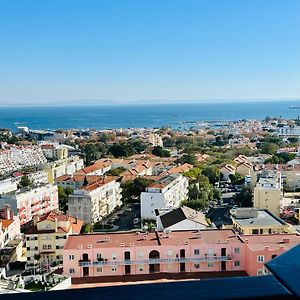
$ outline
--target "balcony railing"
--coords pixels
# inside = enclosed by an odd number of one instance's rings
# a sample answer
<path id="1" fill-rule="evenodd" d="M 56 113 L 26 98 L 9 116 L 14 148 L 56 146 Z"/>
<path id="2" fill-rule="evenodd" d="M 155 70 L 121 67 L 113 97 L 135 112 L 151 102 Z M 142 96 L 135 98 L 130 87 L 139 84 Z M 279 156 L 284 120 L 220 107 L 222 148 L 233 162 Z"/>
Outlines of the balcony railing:
<path id="1" fill-rule="evenodd" d="M 79 261 L 79 266 L 105 266 L 126 265 L 151 264 L 170 263 L 195 263 L 204 262 L 225 261 L 231 261 L 231 257 L 232 256 L 229 255 L 225 256 L 213 256 L 186 258 L 168 258 L 156 259 L 134 260 L 124 260 L 120 261 L 118 260 L 108 261 L 104 260 L 91 262 L 87 261 Z"/>

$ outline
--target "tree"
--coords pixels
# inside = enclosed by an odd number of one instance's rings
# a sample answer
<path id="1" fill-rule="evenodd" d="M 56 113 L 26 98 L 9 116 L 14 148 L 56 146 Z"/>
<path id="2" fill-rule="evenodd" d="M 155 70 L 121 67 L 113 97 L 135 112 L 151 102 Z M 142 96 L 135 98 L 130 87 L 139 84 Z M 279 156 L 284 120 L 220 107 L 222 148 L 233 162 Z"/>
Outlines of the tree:
<path id="1" fill-rule="evenodd" d="M 170 157 L 171 155 L 171 153 L 167 150 L 163 148 L 160 146 L 155 146 L 152 151 L 152 155 L 153 154 L 160 157 Z"/>
<path id="2" fill-rule="evenodd" d="M 117 176 L 118 176 L 126 170 L 124 167 L 119 167 L 112 169 L 106 172 L 106 175 Z"/>
<path id="3" fill-rule="evenodd" d="M 240 174 L 236 173 L 237 174 L 230 174 L 229 177 L 231 183 L 235 185 L 239 185 L 243 183 L 244 181 L 244 176 L 243 178 Z"/>
<path id="4" fill-rule="evenodd" d="M 252 190 L 250 186 L 244 186 L 239 194 L 236 195 L 235 200 L 238 206 L 243 207 L 252 207 L 253 205 L 253 194 Z"/>
<path id="5" fill-rule="evenodd" d="M 133 180 L 130 180 L 125 182 L 121 184 L 122 192 L 122 198 L 125 203 L 139 202 L 140 200 L 140 194 L 145 191 L 146 187 L 148 187 L 150 184 L 154 182 L 153 180 L 142 177 L 138 177 Z"/>
<path id="6" fill-rule="evenodd" d="M 88 223 L 84 225 L 82 229 L 82 232 L 86 234 L 92 233 L 93 231 L 93 225 L 89 223 Z"/>
<path id="7" fill-rule="evenodd" d="M 115 144 L 109 147 L 109 152 L 116 158 L 122 157 L 126 157 L 132 155 L 133 153 L 133 151 L 129 149 L 127 145 L 124 143 L 120 144 Z"/>
<path id="8" fill-rule="evenodd" d="M 214 166 L 207 166 L 202 170 L 202 174 L 206 176 L 209 179 L 210 183 L 214 184 L 220 180 L 220 171 L 218 167 Z"/>
<path id="9" fill-rule="evenodd" d="M 59 208 L 61 211 L 66 212 L 67 210 L 67 205 L 68 195 L 66 193 L 64 188 L 60 186 L 58 186 L 58 194 Z"/>
<path id="10" fill-rule="evenodd" d="M 179 163 L 183 164 L 186 163 L 190 164 L 195 165 L 197 164 L 197 160 L 196 159 L 195 154 L 191 153 L 185 153 L 185 154 L 177 159 L 176 162 Z"/>
<path id="11" fill-rule="evenodd" d="M 32 181 L 29 179 L 27 175 L 26 175 L 22 176 L 22 177 L 19 184 L 21 187 L 27 187 L 32 185 Z"/>

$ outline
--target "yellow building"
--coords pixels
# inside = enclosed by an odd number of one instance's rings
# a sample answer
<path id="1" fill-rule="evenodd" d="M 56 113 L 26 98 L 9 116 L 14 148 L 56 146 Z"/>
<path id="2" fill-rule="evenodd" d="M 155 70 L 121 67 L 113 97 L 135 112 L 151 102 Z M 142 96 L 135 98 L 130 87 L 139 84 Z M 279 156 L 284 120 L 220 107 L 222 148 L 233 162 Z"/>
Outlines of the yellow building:
<path id="1" fill-rule="evenodd" d="M 63 256 L 63 249 L 67 239 L 70 234 L 79 234 L 84 221 L 79 220 L 68 215 L 64 215 L 57 211 L 54 211 L 42 216 L 38 216 L 34 219 L 34 223 L 28 229 L 25 233 L 26 241 L 26 251 L 27 261 L 29 265 L 35 263 L 35 260 L 45 264 L 51 264 L 55 262 L 61 263 Z"/>
<path id="2" fill-rule="evenodd" d="M 267 209 L 275 215 L 279 217 L 280 215 L 280 204 L 282 197 L 281 173 L 277 171 L 273 172 L 269 171 L 259 175 L 259 179 L 254 189 L 254 207 L 261 209 Z"/>
<path id="3" fill-rule="evenodd" d="M 286 223 L 282 220 L 271 213 L 267 210 L 262 210 L 255 208 L 240 208 L 232 209 L 230 212 L 234 230 L 241 234 L 247 235 L 258 234 L 281 234 L 290 232 L 290 225 Z"/>

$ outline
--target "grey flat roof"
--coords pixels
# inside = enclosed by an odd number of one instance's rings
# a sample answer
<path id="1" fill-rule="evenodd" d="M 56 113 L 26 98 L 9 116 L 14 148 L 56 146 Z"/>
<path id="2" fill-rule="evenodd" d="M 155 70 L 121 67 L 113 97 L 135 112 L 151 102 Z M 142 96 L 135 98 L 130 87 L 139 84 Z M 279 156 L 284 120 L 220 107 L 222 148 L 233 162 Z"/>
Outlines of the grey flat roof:
<path id="1" fill-rule="evenodd" d="M 236 218 L 232 216 L 240 226 L 247 226 L 245 227 L 254 226 L 278 226 L 283 225 L 286 223 L 285 222 L 276 217 L 266 210 L 258 210 L 258 214 L 257 217 L 251 218 Z"/>

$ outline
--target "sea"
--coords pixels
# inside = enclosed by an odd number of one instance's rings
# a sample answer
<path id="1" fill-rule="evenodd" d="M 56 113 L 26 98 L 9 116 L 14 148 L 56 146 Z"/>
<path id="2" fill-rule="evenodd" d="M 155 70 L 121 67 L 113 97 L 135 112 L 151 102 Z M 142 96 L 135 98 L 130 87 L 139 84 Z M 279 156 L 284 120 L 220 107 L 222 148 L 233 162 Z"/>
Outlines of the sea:
<path id="1" fill-rule="evenodd" d="M 291 110 L 291 106 L 300 108 L 300 100 L 294 100 L 292 101 L 284 101 L 216 102 L 189 103 L 169 104 L 161 104 L 115 105 L 105 105 L 43 106 L 0 106 L 0 128 L 6 128 L 16 131 L 18 126 L 26 126 L 32 129 L 42 129 L 46 130 L 61 129 L 106 129 L 129 128 L 153 128 L 165 126 L 169 126 L 173 128 L 179 128 L 187 123 L 194 122 L 217 121 L 217 122 L 247 119 L 254 119 L 261 120 L 268 116 L 272 117 L 293 118 L 300 116 L 300 109 L 295 108 Z"/>

